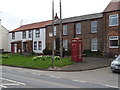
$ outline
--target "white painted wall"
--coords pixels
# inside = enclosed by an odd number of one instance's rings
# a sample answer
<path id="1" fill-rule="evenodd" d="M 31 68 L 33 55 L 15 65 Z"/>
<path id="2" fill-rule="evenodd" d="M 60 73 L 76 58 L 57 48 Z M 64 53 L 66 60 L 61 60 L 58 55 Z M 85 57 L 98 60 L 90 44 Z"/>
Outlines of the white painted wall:
<path id="1" fill-rule="evenodd" d="M 35 34 L 36 30 L 32 31 L 34 32 L 33 41 L 33 52 L 38 53 L 43 53 L 44 48 L 45 50 L 46 44 L 46 40 L 45 42 L 46 38 L 46 29 L 45 28 L 41 28 L 40 31 L 40 37 L 38 38 L 36 38 Z M 42 50 L 38 50 L 38 41 L 41 41 L 42 43 Z M 37 43 L 37 50 L 34 50 L 34 44 L 35 40 Z"/>
<path id="2" fill-rule="evenodd" d="M 34 28 L 33 33 L 33 52 L 38 53 L 43 53 L 44 48 L 45 50 L 46 45 L 45 41 L 46 43 L 45 39 L 46 41 L 46 29 L 45 28 L 41 28 L 40 31 L 40 37 L 38 38 L 37 39 L 35 35 L 36 31 Z M 26 37 L 24 40 L 22 34 L 24 33 L 21 31 L 18 32 L 15 32 L 15 39 L 12 39 L 12 33 L 9 33 L 9 42 L 10 40 L 9 45 L 9 49 L 11 52 L 11 42 L 18 41 L 22 41 L 23 42 L 28 40 L 32 40 L 32 38 L 29 38 L 29 31 L 26 31 Z M 42 50 L 38 50 L 38 41 L 41 41 L 42 43 Z M 37 41 L 37 50 L 34 50 L 34 42 Z M 23 50 L 23 49 L 22 48 L 22 50 Z"/>
<path id="3" fill-rule="evenodd" d="M 9 31 L 0 24 L 0 49 L 4 49 L 4 52 L 8 52 L 8 41 L 9 43 L 8 39 Z"/>

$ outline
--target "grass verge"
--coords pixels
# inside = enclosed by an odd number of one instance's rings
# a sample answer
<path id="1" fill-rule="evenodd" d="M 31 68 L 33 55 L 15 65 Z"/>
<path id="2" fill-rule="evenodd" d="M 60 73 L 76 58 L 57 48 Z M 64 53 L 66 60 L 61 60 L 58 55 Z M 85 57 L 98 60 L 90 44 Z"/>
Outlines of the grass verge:
<path id="1" fill-rule="evenodd" d="M 36 61 L 32 60 L 34 56 L 24 56 L 17 54 L 14 55 L 10 54 L 6 56 L 9 56 L 6 58 L 2 57 L 4 58 L 0 59 L 0 64 L 5 65 L 15 66 L 22 67 L 32 68 L 41 69 L 47 69 L 52 66 L 52 62 L 51 59 L 45 60 L 40 60 Z M 54 62 L 56 67 L 61 67 L 73 64 L 73 63 L 69 57 L 65 57 L 67 58 L 63 58 L 60 62 L 60 60 L 55 60 L 55 62 Z"/>

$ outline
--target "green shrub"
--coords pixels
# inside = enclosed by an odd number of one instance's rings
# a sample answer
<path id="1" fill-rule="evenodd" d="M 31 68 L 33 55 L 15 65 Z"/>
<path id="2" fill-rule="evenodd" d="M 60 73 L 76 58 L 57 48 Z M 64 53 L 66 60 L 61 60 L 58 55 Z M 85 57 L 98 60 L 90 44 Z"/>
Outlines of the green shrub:
<path id="1" fill-rule="evenodd" d="M 60 60 L 60 57 L 59 56 L 55 56 L 54 59 L 56 60 Z"/>
<path id="2" fill-rule="evenodd" d="M 46 48 L 43 50 L 44 55 L 52 55 L 52 50 L 50 50 Z"/>
<path id="3" fill-rule="evenodd" d="M 94 57 L 98 56 L 102 56 L 101 52 L 99 51 L 93 51 L 86 49 L 85 51 L 84 49 L 83 55 L 86 56 L 94 56 L 92 57 L 96 56 Z"/>
<path id="4" fill-rule="evenodd" d="M 0 58 L 9 58 L 9 56 L 7 55 L 0 55 Z"/>
<path id="5" fill-rule="evenodd" d="M 32 59 L 33 61 L 44 60 L 51 60 L 52 57 L 50 56 L 37 56 Z M 54 59 L 56 60 L 60 60 L 60 57 L 59 56 L 55 56 Z"/>

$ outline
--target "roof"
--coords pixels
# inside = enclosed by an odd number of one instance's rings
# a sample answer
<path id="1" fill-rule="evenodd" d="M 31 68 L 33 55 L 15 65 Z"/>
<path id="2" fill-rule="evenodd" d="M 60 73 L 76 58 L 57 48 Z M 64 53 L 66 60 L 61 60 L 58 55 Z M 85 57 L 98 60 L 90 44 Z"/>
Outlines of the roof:
<path id="1" fill-rule="evenodd" d="M 104 12 L 106 12 L 118 10 L 120 9 L 120 0 L 112 0 L 105 9 Z"/>
<path id="2" fill-rule="evenodd" d="M 62 19 L 62 23 L 64 24 L 65 23 L 75 22 L 80 21 L 92 19 L 101 18 L 103 17 L 103 14 L 101 13 L 97 13 L 95 14 L 91 14 L 80 16 L 73 17 Z M 59 24 L 59 20 L 58 20 L 54 22 L 56 23 L 54 24 Z"/>
<path id="3" fill-rule="evenodd" d="M 21 31 L 26 30 L 35 29 L 39 28 L 43 28 L 47 25 L 52 23 L 52 20 L 48 20 L 48 21 L 39 22 L 25 25 L 20 26 L 20 27 L 15 29 L 12 31 L 11 32 Z"/>

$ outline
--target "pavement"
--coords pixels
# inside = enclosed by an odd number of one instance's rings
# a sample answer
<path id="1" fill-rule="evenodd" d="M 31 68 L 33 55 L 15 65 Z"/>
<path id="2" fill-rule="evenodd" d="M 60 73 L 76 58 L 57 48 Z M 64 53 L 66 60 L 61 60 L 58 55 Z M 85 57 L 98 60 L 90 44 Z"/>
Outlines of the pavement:
<path id="1" fill-rule="evenodd" d="M 110 66 L 110 65 L 113 60 L 114 59 L 106 58 L 99 58 L 89 57 L 85 57 L 83 60 L 83 62 L 76 63 L 71 65 L 60 68 L 55 67 L 54 69 L 50 68 L 47 70 L 60 71 L 84 71 L 97 69 L 106 67 Z"/>

